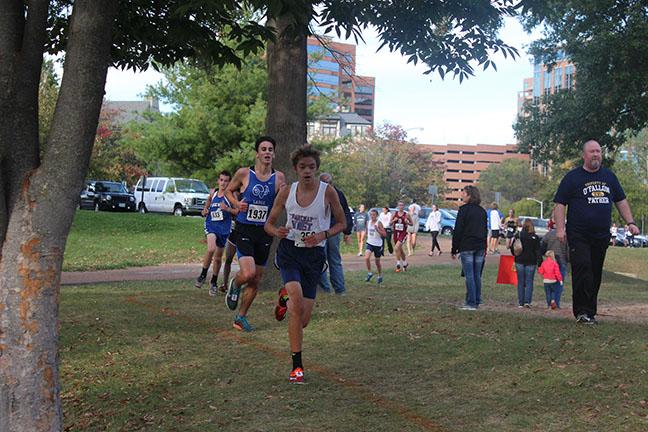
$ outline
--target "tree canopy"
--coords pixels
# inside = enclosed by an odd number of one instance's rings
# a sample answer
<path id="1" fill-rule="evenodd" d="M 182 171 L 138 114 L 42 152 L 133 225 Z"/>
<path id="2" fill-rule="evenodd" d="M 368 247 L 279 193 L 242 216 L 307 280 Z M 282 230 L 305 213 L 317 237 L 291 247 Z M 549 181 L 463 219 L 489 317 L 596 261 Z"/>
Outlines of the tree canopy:
<path id="1" fill-rule="evenodd" d="M 534 43 L 531 50 L 538 62 L 552 63 L 562 52 L 576 65 L 576 84 L 574 90 L 560 92 L 543 100 L 543 106 L 529 107 L 529 116 L 520 118 L 514 127 L 521 148 L 529 151 L 535 159 L 542 161 L 552 160 L 560 162 L 578 156 L 582 143 L 588 139 L 595 138 L 612 153 L 623 142 L 627 131 L 637 132 L 648 123 L 648 95 L 646 91 L 648 76 L 648 1 L 585 0 L 559 1 L 526 0 L 524 4 L 524 23 L 528 30 L 543 25 L 544 36 Z"/>
<path id="2" fill-rule="evenodd" d="M 333 173 L 335 185 L 344 191 L 350 204 L 354 207 L 362 203 L 368 206 L 395 206 L 396 202 L 401 199 L 408 201 L 415 199 L 421 203 L 430 201 L 428 190 L 429 185 L 442 185 L 443 170 L 439 167 L 435 168 L 431 153 L 423 151 L 415 144 L 407 140 L 407 136 L 402 127 L 390 124 L 383 124 L 370 136 L 344 141 L 325 154 L 322 161 L 322 171 Z"/>

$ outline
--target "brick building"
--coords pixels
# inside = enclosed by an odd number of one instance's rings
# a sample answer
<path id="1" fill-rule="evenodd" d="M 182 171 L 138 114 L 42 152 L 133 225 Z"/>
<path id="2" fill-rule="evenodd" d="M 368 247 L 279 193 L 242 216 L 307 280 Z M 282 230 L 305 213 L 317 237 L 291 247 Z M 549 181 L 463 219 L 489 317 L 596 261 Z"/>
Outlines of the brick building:
<path id="1" fill-rule="evenodd" d="M 467 184 L 477 184 L 482 171 L 492 164 L 497 164 L 507 159 L 514 159 L 529 160 L 529 155 L 519 153 L 515 144 L 500 145 L 458 145 L 454 144 L 444 145 L 421 145 L 417 146 L 420 150 L 433 153 L 433 160 L 442 163 L 444 168 L 444 174 L 443 178 L 446 188 L 445 201 L 461 201 L 461 191 Z"/>

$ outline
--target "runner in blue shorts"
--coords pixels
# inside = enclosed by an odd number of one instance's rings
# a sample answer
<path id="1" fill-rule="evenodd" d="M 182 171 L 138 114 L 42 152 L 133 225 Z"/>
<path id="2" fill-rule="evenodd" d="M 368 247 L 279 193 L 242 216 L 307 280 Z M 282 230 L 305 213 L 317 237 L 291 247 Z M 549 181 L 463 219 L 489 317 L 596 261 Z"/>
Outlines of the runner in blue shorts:
<path id="1" fill-rule="evenodd" d="M 319 180 L 320 153 L 306 145 L 291 154 L 292 163 L 299 180 L 279 192 L 264 228 L 267 233 L 280 239 L 276 260 L 284 285 L 280 292 L 277 310 L 288 311 L 289 318 L 288 331 L 293 364 L 289 379 L 290 383 L 304 383 L 304 373 L 301 355 L 303 338 L 303 329 L 309 324 L 315 300 L 317 286 L 325 265 L 324 246 L 328 237 L 336 235 L 345 229 L 345 216 L 336 191 L 333 187 Z M 276 227 L 275 223 L 285 208 L 287 215 L 286 226 Z M 336 223 L 330 227 L 331 212 Z"/>
<path id="2" fill-rule="evenodd" d="M 225 192 L 227 198 L 239 212 L 236 221 L 236 245 L 240 270 L 231 281 L 227 291 L 225 303 L 230 310 L 237 310 L 241 290 L 245 287 L 241 300 L 239 310 L 234 319 L 233 327 L 238 330 L 249 332 L 252 328 L 247 319 L 247 314 L 256 296 L 258 288 L 269 254 L 273 238 L 264 231 L 264 225 L 273 206 L 276 194 L 285 183 L 285 177 L 283 173 L 272 168 L 276 144 L 273 138 L 265 136 L 257 139 L 255 145 L 256 154 L 254 167 L 238 169 Z M 238 191 L 239 197 L 234 196 Z"/>
<path id="3" fill-rule="evenodd" d="M 370 259 L 372 254 L 374 255 L 376 267 L 378 272 L 377 283 L 380 284 L 383 282 L 382 271 L 381 258 L 384 254 L 384 246 L 383 239 L 387 234 L 385 229 L 382 224 L 378 219 L 378 210 L 372 209 L 369 214 L 370 220 L 368 221 L 366 226 L 367 234 L 365 261 L 368 272 L 364 282 L 370 282 L 373 276 Z"/>
<path id="4" fill-rule="evenodd" d="M 203 260 L 202 269 L 201 274 L 196 278 L 195 285 L 197 288 L 201 288 L 206 278 L 210 264 L 213 259 L 212 276 L 210 286 L 209 295 L 214 297 L 217 293 L 217 280 L 221 266 L 223 253 L 231 228 L 232 215 L 236 215 L 239 210 L 232 208 L 229 202 L 224 195 L 224 191 L 230 182 L 231 178 L 231 174 L 227 171 L 223 171 L 219 173 L 218 182 L 218 189 L 213 192 L 209 197 L 202 212 L 205 219 L 204 229 L 207 240 L 208 248 Z"/>

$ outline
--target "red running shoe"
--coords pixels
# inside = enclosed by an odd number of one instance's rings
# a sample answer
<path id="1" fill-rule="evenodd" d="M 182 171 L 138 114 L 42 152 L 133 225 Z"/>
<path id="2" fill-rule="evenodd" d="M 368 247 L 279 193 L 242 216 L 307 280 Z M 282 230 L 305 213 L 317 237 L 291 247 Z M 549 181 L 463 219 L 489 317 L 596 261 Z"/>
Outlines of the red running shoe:
<path id="1" fill-rule="evenodd" d="M 275 317 L 277 321 L 281 321 L 285 318 L 287 311 L 287 302 L 289 298 L 287 291 L 283 286 L 279 291 L 279 296 L 277 304 L 275 307 Z"/>
<path id="2" fill-rule="evenodd" d="M 298 367 L 297 367 L 290 372 L 289 381 L 291 384 L 303 384 L 304 382 L 304 372 L 302 368 Z"/>

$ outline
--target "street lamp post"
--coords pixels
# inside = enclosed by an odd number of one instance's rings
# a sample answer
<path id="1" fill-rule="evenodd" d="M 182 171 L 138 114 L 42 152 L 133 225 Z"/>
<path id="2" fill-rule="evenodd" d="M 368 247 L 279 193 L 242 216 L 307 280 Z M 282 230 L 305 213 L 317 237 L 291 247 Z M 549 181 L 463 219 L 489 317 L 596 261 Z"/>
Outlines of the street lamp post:
<path id="1" fill-rule="evenodd" d="M 539 200 L 538 200 L 534 198 L 527 197 L 526 200 L 534 201 L 540 204 L 540 219 L 544 219 L 543 216 L 543 201 Z"/>

